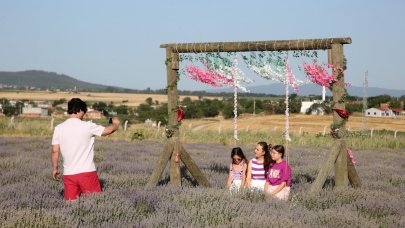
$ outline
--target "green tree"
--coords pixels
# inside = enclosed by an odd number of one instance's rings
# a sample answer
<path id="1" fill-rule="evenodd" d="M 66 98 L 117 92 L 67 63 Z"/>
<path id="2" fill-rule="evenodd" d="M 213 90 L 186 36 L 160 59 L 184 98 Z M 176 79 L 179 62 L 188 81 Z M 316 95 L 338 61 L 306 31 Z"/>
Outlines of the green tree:
<path id="1" fill-rule="evenodd" d="M 138 119 L 143 122 L 144 121 L 147 119 L 153 118 L 153 109 L 150 105 L 146 104 L 141 104 L 137 107 L 136 111 L 138 114 Z"/>
<path id="2" fill-rule="evenodd" d="M 320 114 L 321 111 L 319 110 L 324 110 L 322 111 L 326 114 L 330 114 L 332 111 L 332 109 L 329 101 L 325 101 L 321 103 L 316 103 L 312 104 L 308 110 L 307 110 L 306 114 L 308 114 L 315 113 Z"/>
<path id="3" fill-rule="evenodd" d="M 104 102 L 96 102 L 92 105 L 93 109 L 94 109 L 98 111 L 102 111 L 107 110 L 107 104 Z"/>
<path id="4" fill-rule="evenodd" d="M 9 116 L 17 115 L 17 110 L 13 105 L 12 107 L 9 103 L 8 105 L 4 105 L 3 107 L 3 111 L 4 115 Z"/>
<path id="5" fill-rule="evenodd" d="M 348 102 L 345 104 L 345 108 L 349 113 L 358 112 L 362 112 L 363 108 L 363 104 L 360 102 Z"/>
<path id="6" fill-rule="evenodd" d="M 387 95 L 378 95 L 380 96 L 369 97 L 368 100 L 368 107 L 370 108 L 372 107 L 379 108 L 381 103 L 389 103 L 387 102 L 391 101 L 391 96 Z"/>
<path id="7" fill-rule="evenodd" d="M 223 111 L 224 118 L 228 119 L 229 118 L 233 118 L 234 116 L 234 106 L 233 102 L 228 102 L 230 101 L 226 102 L 224 106 Z M 241 111 L 238 105 L 237 109 L 238 115 L 239 116 Z"/>
<path id="8" fill-rule="evenodd" d="M 297 94 L 292 94 L 290 98 L 289 99 L 289 112 L 292 113 L 300 113 L 301 109 L 302 101 L 298 98 Z"/>
<path id="9" fill-rule="evenodd" d="M 184 118 L 189 119 L 193 119 L 202 118 L 203 116 L 203 112 L 200 106 L 200 105 L 197 104 L 197 102 L 194 102 L 189 104 L 184 108 L 185 114 Z"/>
<path id="10" fill-rule="evenodd" d="M 22 113 L 22 110 L 24 106 L 24 103 L 21 101 L 17 101 L 15 105 L 15 111 L 16 115 L 18 115 Z"/>
<path id="11" fill-rule="evenodd" d="M 61 99 L 53 101 L 52 106 L 55 107 L 60 104 L 62 104 L 68 101 L 64 98 Z"/>
<path id="12" fill-rule="evenodd" d="M 401 108 L 401 101 L 398 99 L 392 99 L 389 103 L 389 107 L 392 108 Z"/>
<path id="13" fill-rule="evenodd" d="M 212 100 L 208 99 L 204 99 L 201 101 L 197 101 L 198 104 L 202 111 L 204 117 L 213 117 L 217 116 L 222 108 L 222 102 L 216 99 Z"/>
<path id="14" fill-rule="evenodd" d="M 150 97 L 149 97 L 145 100 L 146 104 L 148 104 L 150 106 L 154 105 L 153 104 L 153 99 Z"/>
<path id="15" fill-rule="evenodd" d="M 118 115 L 126 115 L 130 114 L 130 108 L 126 105 L 120 105 L 116 107 L 115 106 L 114 111 L 117 112 Z"/>
<path id="16" fill-rule="evenodd" d="M 264 100 L 263 103 L 263 108 L 265 113 L 268 114 L 274 114 L 275 112 L 274 107 L 272 103 L 274 103 L 270 100 Z"/>
<path id="17" fill-rule="evenodd" d="M 168 122 L 168 105 L 167 103 L 163 103 L 157 107 L 156 108 L 153 113 L 153 119 L 155 119 L 157 121 L 161 121 L 162 124 L 167 124 Z"/>

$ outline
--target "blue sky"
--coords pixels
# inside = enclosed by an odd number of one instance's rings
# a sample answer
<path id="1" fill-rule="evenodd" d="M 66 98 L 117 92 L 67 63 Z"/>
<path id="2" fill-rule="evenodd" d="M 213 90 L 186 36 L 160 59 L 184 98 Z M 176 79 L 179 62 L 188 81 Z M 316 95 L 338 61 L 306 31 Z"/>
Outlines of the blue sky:
<path id="1" fill-rule="evenodd" d="M 168 1 L 80 0 L 59 1 L 51 0 L 0 0 L 0 71 L 17 71 L 34 69 L 62 73 L 89 82 L 139 89 L 148 88 L 157 89 L 166 87 L 165 50 L 158 47 L 163 43 L 226 41 L 243 41 L 343 37 L 351 37 L 354 43 L 343 46 L 348 62 L 348 68 L 345 79 L 358 87 L 362 85 L 365 70 L 369 70 L 369 86 L 396 89 L 404 89 L 404 71 L 400 68 L 403 64 L 405 33 L 405 1 L 397 0 L 387 0 L 329 1 L 323 0 L 297 1 L 244 0 L 222 1 L 214 0 L 196 1 L 188 0 Z M 192 81 L 182 78 L 179 85 L 179 89 L 206 89 L 207 87 Z M 270 83 L 255 77 L 257 86 Z"/>

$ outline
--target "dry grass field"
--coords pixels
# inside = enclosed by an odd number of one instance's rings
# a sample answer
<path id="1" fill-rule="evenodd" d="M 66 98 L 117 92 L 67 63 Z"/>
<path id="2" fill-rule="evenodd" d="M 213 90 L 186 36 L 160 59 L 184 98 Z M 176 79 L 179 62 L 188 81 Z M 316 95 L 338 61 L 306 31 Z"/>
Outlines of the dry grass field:
<path id="1" fill-rule="evenodd" d="M 244 114 L 238 118 L 238 127 L 240 131 L 248 131 L 250 132 L 284 130 L 285 128 L 285 115 L 256 115 L 256 116 Z M 290 132 L 299 133 L 301 128 L 301 132 L 316 133 L 322 133 L 325 129 L 328 134 L 329 128 L 332 121 L 332 115 L 320 116 L 297 114 L 292 114 L 289 119 L 290 127 Z M 189 120 L 184 120 L 183 125 L 189 127 L 194 131 L 205 130 L 212 130 L 216 131 L 221 130 L 229 130 L 233 129 L 233 119 L 214 118 L 210 119 Z M 399 118 L 369 118 L 367 123 L 368 129 L 380 130 L 405 131 L 405 117 Z M 347 123 L 349 130 L 358 131 L 363 129 L 363 121 L 361 116 L 351 116 Z"/>
<path id="2" fill-rule="evenodd" d="M 41 91 L 35 92 L 21 92 L 0 92 L 0 98 L 15 99 L 44 100 L 58 100 L 64 98 L 68 100 L 74 97 L 78 97 L 86 101 L 92 102 L 101 101 L 108 103 L 112 102 L 116 105 L 124 104 L 133 107 L 145 102 L 148 97 L 160 102 L 167 102 L 167 95 L 153 94 L 114 93 L 107 93 L 85 92 L 79 93 L 57 92 L 47 92 Z M 261 131 L 268 131 L 283 130 L 285 127 L 285 115 L 256 115 L 242 114 L 238 120 L 238 126 L 241 131 L 245 130 L 254 132 Z M 290 131 L 295 132 L 322 133 L 325 129 L 327 132 L 332 121 L 332 116 L 319 116 L 296 114 L 290 115 Z M 195 120 L 184 120 L 183 126 L 189 126 L 193 131 L 204 130 L 231 130 L 233 127 L 233 119 L 226 120 L 219 117 L 217 118 L 211 118 Z M 383 129 L 395 131 L 405 131 L 405 117 L 399 118 L 368 118 L 367 129 L 381 130 Z M 357 131 L 363 129 L 363 121 L 361 116 L 351 116 L 347 124 L 349 130 Z M 196 96 L 188 96 L 194 100 L 199 98 Z M 179 96 L 182 99 L 187 96 Z"/>
<path id="3" fill-rule="evenodd" d="M 15 99 L 22 100 L 20 99 L 39 100 L 50 100 L 48 101 L 58 100 L 63 98 L 67 100 L 77 97 L 89 102 L 100 102 L 100 101 L 108 103 L 112 102 L 116 105 L 120 105 L 122 104 L 127 105 L 133 107 L 145 102 L 145 100 L 149 97 L 160 102 L 167 102 L 167 95 L 157 94 L 146 94 L 124 93 L 109 93 L 87 92 L 76 93 L 62 92 L 50 92 L 40 91 L 36 92 L 30 91 L 28 92 L 20 91 L 18 92 L 0 92 L 0 98 Z M 193 100 L 198 99 L 198 96 L 188 96 Z M 182 99 L 186 96 L 180 96 L 180 99 Z"/>

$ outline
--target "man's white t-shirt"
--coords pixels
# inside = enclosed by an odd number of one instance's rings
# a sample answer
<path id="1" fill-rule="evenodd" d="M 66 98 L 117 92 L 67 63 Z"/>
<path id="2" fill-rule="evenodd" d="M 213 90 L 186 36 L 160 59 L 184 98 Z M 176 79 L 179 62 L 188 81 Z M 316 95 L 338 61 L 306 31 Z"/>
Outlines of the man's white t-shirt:
<path id="1" fill-rule="evenodd" d="M 63 159 L 64 175 L 71 175 L 80 173 L 96 171 L 95 165 L 93 161 L 94 155 L 94 148 L 95 136 L 101 136 L 105 127 L 96 124 L 91 122 L 83 121 L 77 118 L 70 118 L 56 126 L 54 132 L 52 140 L 52 145 L 60 144 L 60 149 Z"/>

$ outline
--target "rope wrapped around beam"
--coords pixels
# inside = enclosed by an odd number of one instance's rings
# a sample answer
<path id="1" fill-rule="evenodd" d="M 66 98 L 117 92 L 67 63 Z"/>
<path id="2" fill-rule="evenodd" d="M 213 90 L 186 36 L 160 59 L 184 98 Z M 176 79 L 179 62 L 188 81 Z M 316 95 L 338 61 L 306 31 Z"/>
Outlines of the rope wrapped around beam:
<path id="1" fill-rule="evenodd" d="M 161 48 L 172 48 L 174 52 L 180 53 L 211 52 L 240 52 L 263 51 L 283 51 L 288 50 L 292 51 L 297 50 L 309 50 L 330 49 L 332 46 L 332 44 L 350 44 L 353 42 L 349 36 L 345 38 L 337 38 L 315 39 L 286 40 L 267 41 L 241 42 L 219 42 L 197 43 L 187 43 L 165 44 L 160 45 Z"/>

